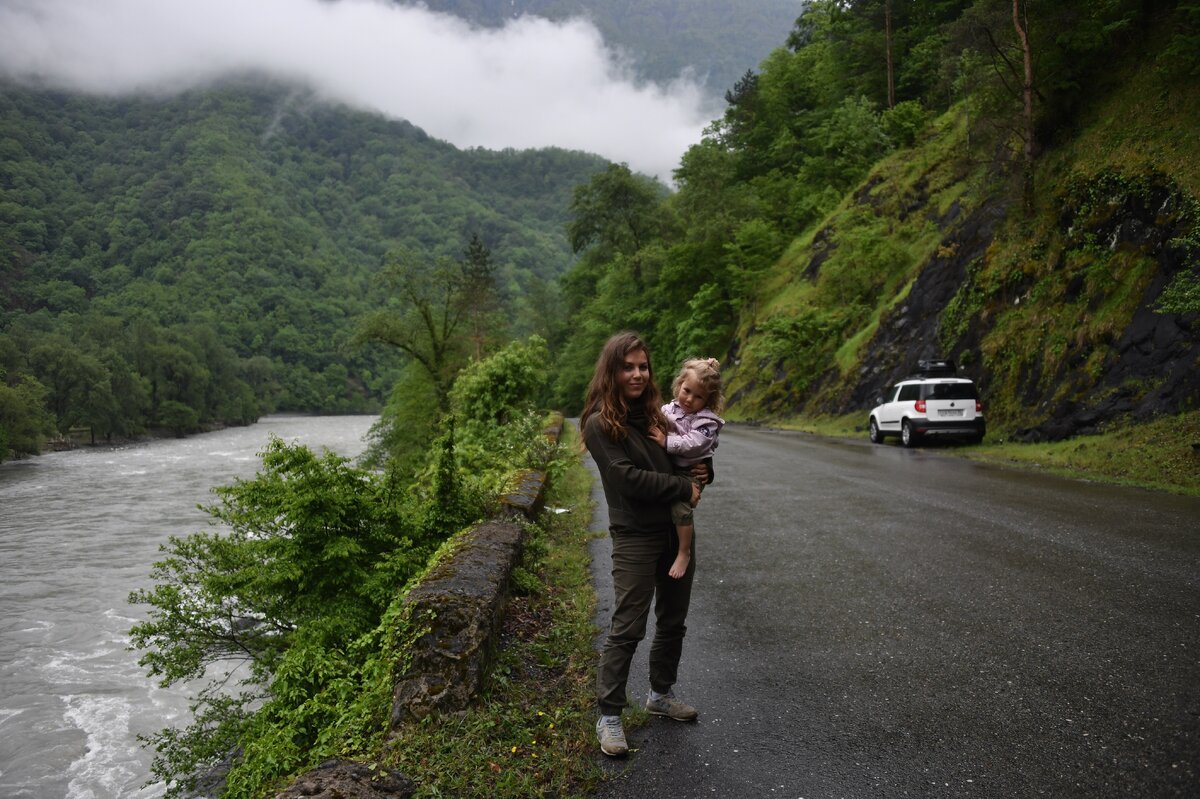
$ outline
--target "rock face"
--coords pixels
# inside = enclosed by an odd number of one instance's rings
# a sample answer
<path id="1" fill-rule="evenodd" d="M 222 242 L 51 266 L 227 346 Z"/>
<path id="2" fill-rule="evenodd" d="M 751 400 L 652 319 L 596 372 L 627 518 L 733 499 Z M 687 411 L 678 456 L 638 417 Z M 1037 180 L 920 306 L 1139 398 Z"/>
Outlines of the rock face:
<path id="1" fill-rule="evenodd" d="M 1061 253 L 1054 269 L 1061 274 L 1061 306 L 1047 305 L 1048 313 L 1091 313 L 1111 296 L 1095 287 L 1081 311 L 1086 267 L 1115 254 L 1129 254 L 1152 266 L 1135 311 L 1120 327 L 1099 338 L 1073 342 L 1067 356 L 1058 361 L 1045 361 L 1032 352 L 1020 363 L 1014 399 L 1031 413 L 1014 437 L 1024 441 L 1056 440 L 1096 431 L 1107 422 L 1119 419 L 1141 421 L 1195 407 L 1200 400 L 1200 315 L 1161 312 L 1157 303 L 1172 280 L 1186 270 L 1200 271 L 1200 205 L 1160 173 L 1128 178 L 1114 173 L 1102 173 L 1067 187 L 1053 238 L 1062 253 L 1074 253 L 1086 266 L 1070 268 Z M 870 409 L 883 389 L 910 373 L 919 359 L 979 354 L 992 329 L 1009 309 L 1029 300 L 1030 284 L 1007 285 L 989 298 L 948 343 L 943 323 L 947 306 L 969 283 L 970 269 L 984 261 L 1008 209 L 1003 201 L 991 201 L 964 216 L 955 212 L 936 254 L 923 265 L 906 297 L 881 318 L 855 377 L 845 381 L 835 368 L 825 372 L 809 407 L 802 401 L 797 410 L 842 414 Z M 961 364 L 961 375 L 976 380 L 985 397 L 996 382 L 986 361 L 980 358 Z M 814 239 L 814 261 L 823 257 L 824 244 Z M 1127 290 L 1123 283 L 1108 289 L 1114 293 Z"/>
<path id="2" fill-rule="evenodd" d="M 511 574 L 521 557 L 522 529 L 515 521 L 503 519 L 481 523 L 464 535 L 459 549 L 442 561 L 408 597 L 414 622 L 429 628 L 412 644 L 410 665 L 398 681 L 393 694 L 392 728 L 418 721 L 435 712 L 452 712 L 465 709 L 480 689 L 498 632 Z"/>
<path id="3" fill-rule="evenodd" d="M 1196 314 L 1161 313 L 1155 307 L 1173 277 L 1186 270 L 1196 270 L 1200 259 L 1200 207 L 1166 177 L 1155 173 L 1135 181 L 1104 172 L 1085 184 L 1091 196 L 1102 199 L 1089 209 L 1066 203 L 1060 224 L 1071 239 L 1089 238 L 1111 251 L 1134 251 L 1154 261 L 1158 268 L 1143 291 L 1140 304 L 1123 333 L 1108 343 L 1100 380 L 1091 383 L 1071 362 L 1051 377 L 1050 384 L 1069 382 L 1089 384 L 1087 391 L 1048 404 L 1047 420 L 1017 434 L 1025 441 L 1058 440 L 1077 434 L 1093 432 L 1106 421 L 1124 416 L 1139 421 L 1193 407 L 1200 396 L 1200 338 L 1196 335 L 1200 322 Z"/>
<path id="4" fill-rule="evenodd" d="M 953 229 L 943 241 L 939 251 L 950 254 L 932 258 L 921 271 L 907 297 L 896 309 L 883 317 L 857 380 L 851 391 L 834 406 L 822 409 L 826 412 L 843 413 L 872 407 L 878 395 L 883 389 L 910 374 L 919 360 L 946 357 L 939 342 L 938 331 L 943 309 L 955 295 L 966 278 L 968 267 L 983 257 L 993 238 L 995 230 L 1007 211 L 1007 205 L 999 202 L 984 203 Z M 975 378 L 970 369 L 963 369 L 960 376 Z"/>
<path id="5" fill-rule="evenodd" d="M 276 799 L 387 799 L 407 799 L 415 794 L 416 786 L 414 782 L 401 774 L 374 769 L 364 764 L 341 760 L 329 760 L 297 778 L 288 788 L 276 795 Z"/>
<path id="6" fill-rule="evenodd" d="M 1173 413 L 1194 403 L 1200 395 L 1200 343 L 1196 334 L 1197 320 L 1154 312 L 1151 306 L 1166 283 L 1166 276 L 1160 274 L 1146 291 L 1146 302 L 1136 313 L 1130 325 L 1112 348 L 1106 363 L 1108 368 L 1099 384 L 1079 400 L 1064 399 L 1052 409 L 1049 420 L 1018 433 L 1018 439 L 1025 441 L 1060 440 L 1074 435 L 1092 433 L 1107 420 L 1126 416 L 1135 420 L 1145 420 L 1161 413 Z"/>

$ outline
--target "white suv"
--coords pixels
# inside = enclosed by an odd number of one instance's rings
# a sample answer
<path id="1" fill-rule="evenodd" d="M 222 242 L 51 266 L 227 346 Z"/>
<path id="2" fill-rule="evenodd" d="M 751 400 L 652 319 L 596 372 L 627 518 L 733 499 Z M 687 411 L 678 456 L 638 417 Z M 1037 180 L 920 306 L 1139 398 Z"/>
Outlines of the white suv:
<path id="1" fill-rule="evenodd" d="M 870 441 L 880 444 L 887 435 L 898 435 L 905 447 L 915 446 L 923 436 L 961 437 L 977 443 L 983 439 L 986 430 L 982 404 L 972 380 L 955 377 L 956 369 L 952 361 L 918 361 L 918 373 L 899 382 L 887 390 L 870 413 L 868 429 Z"/>

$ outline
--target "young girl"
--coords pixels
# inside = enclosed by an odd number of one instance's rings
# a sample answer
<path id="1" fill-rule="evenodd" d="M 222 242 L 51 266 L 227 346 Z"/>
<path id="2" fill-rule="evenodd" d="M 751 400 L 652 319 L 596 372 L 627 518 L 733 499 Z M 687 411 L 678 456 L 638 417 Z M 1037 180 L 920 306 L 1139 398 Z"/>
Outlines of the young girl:
<path id="1" fill-rule="evenodd" d="M 655 429 L 651 434 L 672 458 L 677 474 L 692 478 L 700 489 L 704 483 L 693 477 L 693 467 L 699 463 L 707 463 L 711 469 L 711 457 L 718 444 L 718 436 L 724 422 L 717 414 L 724 408 L 718 361 L 714 358 L 685 360 L 672 385 L 673 401 L 662 406 L 661 410 L 671 424 L 667 433 Z M 676 527 L 679 545 L 677 557 L 669 571 L 670 576 L 677 579 L 683 577 L 691 559 L 694 528 L 692 505 L 687 502 L 676 502 L 671 506 L 672 520 Z"/>

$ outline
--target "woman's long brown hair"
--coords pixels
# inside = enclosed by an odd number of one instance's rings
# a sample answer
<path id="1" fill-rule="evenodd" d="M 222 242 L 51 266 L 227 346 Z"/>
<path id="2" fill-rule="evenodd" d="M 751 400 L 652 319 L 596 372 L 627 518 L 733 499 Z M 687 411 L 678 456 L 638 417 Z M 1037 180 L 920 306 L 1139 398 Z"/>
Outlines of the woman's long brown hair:
<path id="1" fill-rule="evenodd" d="M 647 385 L 638 401 L 644 406 L 649 426 L 667 431 L 667 422 L 661 411 L 662 397 L 656 382 L 649 349 L 643 340 L 634 332 L 624 331 L 610 337 L 599 354 L 581 415 L 580 426 L 583 430 L 592 414 L 598 416 L 601 427 L 614 442 L 628 436 L 627 423 L 629 405 L 622 393 L 616 379 L 618 372 L 623 368 L 626 358 L 633 352 L 642 351 L 646 353 L 649 370 Z"/>

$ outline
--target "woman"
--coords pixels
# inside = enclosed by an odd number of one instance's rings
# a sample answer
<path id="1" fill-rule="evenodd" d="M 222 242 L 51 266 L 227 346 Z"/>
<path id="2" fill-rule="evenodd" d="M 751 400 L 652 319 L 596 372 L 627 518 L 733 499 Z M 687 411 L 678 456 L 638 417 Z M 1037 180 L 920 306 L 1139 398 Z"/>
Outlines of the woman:
<path id="1" fill-rule="evenodd" d="M 628 751 L 620 716 L 626 702 L 626 687 L 631 660 L 645 632 L 649 609 L 655 598 L 656 630 L 649 657 L 651 691 L 645 708 L 651 713 L 682 721 L 695 720 L 697 711 L 674 696 L 672 689 L 676 681 L 695 566 L 694 556 L 681 580 L 667 576 L 679 548 L 670 510 L 672 502 L 683 499 L 694 506 L 700 499 L 700 488 L 688 478 L 675 474 L 665 450 L 650 437 L 651 430 L 666 431 L 667 422 L 661 411 L 661 396 L 654 379 L 647 346 L 635 333 L 625 332 L 611 336 L 599 355 L 581 417 L 584 442 L 598 467 L 609 512 L 615 601 L 610 630 L 599 663 L 597 683 L 600 718 L 596 724 L 602 752 L 610 756 L 626 755 Z M 696 470 L 704 478 L 711 477 L 702 464 Z"/>

